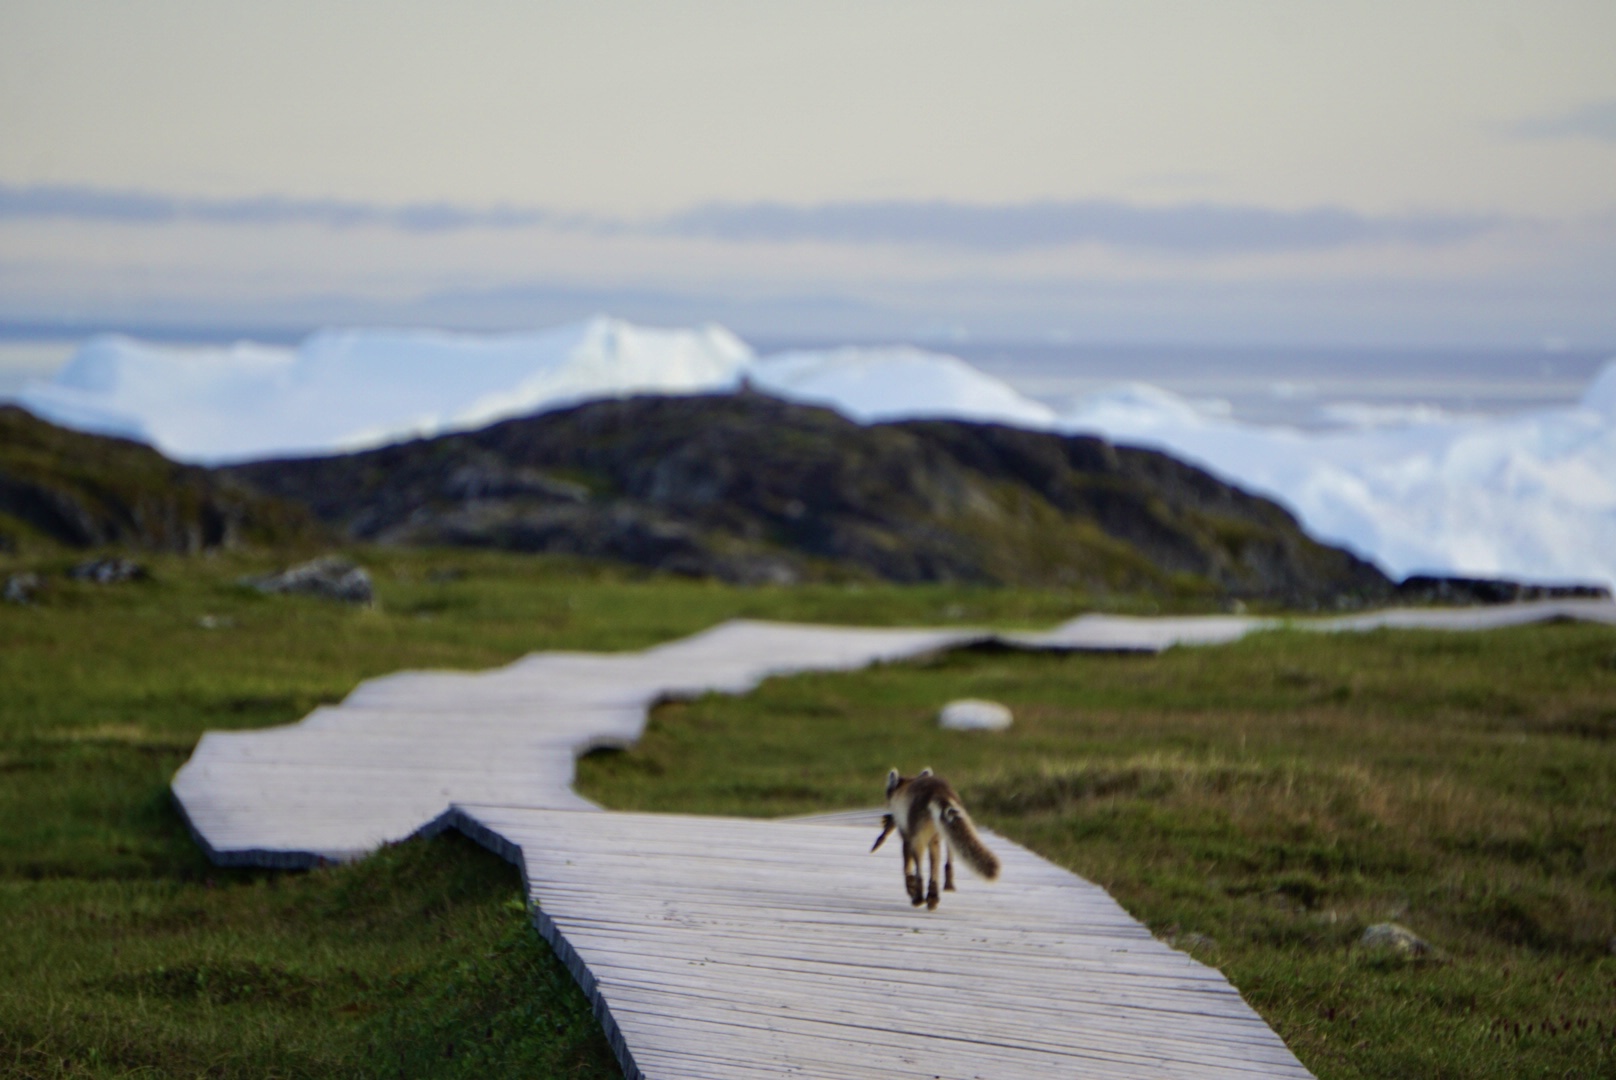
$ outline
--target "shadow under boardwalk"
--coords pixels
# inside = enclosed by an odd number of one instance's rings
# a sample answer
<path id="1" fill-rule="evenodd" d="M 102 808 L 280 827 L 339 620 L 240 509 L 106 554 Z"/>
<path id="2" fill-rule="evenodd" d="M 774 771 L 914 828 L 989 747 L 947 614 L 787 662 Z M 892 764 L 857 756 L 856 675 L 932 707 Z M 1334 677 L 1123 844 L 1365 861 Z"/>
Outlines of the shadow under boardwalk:
<path id="1" fill-rule="evenodd" d="M 1001 880 L 991 885 L 964 874 L 935 912 L 910 907 L 894 852 L 868 853 L 880 814 L 850 825 L 465 805 L 446 821 L 522 866 L 537 925 L 588 993 L 629 1078 L 811 1077 L 832 1080 L 914 1077 L 980 1080 L 1172 1077 L 1309 1077 L 1309 1073 L 1220 973 L 1154 939 L 1100 888 L 995 835 L 988 839 L 1004 863 Z"/>

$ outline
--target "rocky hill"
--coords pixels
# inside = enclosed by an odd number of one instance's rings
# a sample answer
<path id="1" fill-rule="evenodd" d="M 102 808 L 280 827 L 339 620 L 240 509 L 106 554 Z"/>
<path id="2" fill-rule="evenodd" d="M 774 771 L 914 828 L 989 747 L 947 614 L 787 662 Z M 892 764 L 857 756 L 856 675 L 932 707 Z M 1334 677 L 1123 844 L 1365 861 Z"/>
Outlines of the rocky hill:
<path id="1" fill-rule="evenodd" d="M 193 552 L 245 543 L 272 545 L 310 542 L 323 531 L 304 508 L 262 495 L 233 478 L 206 469 L 176 464 L 147 446 L 126 440 L 89 435 L 57 427 L 13 406 L 0 406 L 0 550 L 14 550 L 36 541 L 78 548 L 113 546 L 152 551 Z"/>
<path id="2" fill-rule="evenodd" d="M 860 426 L 833 412 L 743 393 L 701 397 L 652 397 L 603 401 L 459 434 L 338 457 L 260 462 L 220 470 L 268 494 L 304 505 L 355 540 L 414 545 L 464 545 L 579 554 L 743 582 L 784 582 L 827 577 L 864 576 L 902 582 L 941 581 L 1078 585 L 1097 590 L 1142 590 L 1257 598 L 1302 607 L 1379 602 L 1395 588 L 1372 564 L 1308 538 L 1286 510 L 1161 453 L 994 425 L 933 421 Z"/>

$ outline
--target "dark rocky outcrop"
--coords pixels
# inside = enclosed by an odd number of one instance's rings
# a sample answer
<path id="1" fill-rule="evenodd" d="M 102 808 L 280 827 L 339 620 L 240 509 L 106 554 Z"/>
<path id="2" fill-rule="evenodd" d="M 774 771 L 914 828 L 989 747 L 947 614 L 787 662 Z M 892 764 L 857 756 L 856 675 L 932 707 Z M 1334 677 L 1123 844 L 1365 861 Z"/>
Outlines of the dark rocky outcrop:
<path id="1" fill-rule="evenodd" d="M 263 492 L 302 504 L 353 539 L 398 544 L 447 544 L 580 554 L 746 582 L 779 582 L 848 574 L 902 582 L 957 581 L 1045 584 L 1258 598 L 1294 606 L 1351 606 L 1389 599 L 1394 587 L 1372 564 L 1310 539 L 1285 509 L 1158 452 L 1114 446 L 1098 438 L 1047 434 L 994 425 L 931 421 L 860 426 L 829 410 L 791 404 L 754 394 L 603 401 L 464 433 L 337 457 L 250 463 L 223 471 Z"/>
<path id="2" fill-rule="evenodd" d="M 14 552 L 23 538 L 36 538 L 74 548 L 115 546 L 156 551 L 192 552 L 250 542 L 268 545 L 308 540 L 321 531 L 305 509 L 261 495 L 230 477 L 211 470 L 174 463 L 149 447 L 127 440 L 91 435 L 56 427 L 14 406 L 0 406 L 0 547 Z"/>
<path id="3" fill-rule="evenodd" d="M 191 552 L 241 543 L 307 548 L 338 534 L 369 543 L 484 547 L 570 554 L 747 584 L 864 576 L 900 582 L 969 581 L 1258 600 L 1297 608 L 1340 608 L 1382 603 L 1478 604 L 1610 595 L 1602 586 L 1528 585 L 1502 580 L 1421 576 L 1394 585 L 1374 565 L 1308 537 L 1285 509 L 1164 454 L 1081 436 L 1062 436 L 988 424 L 924 421 L 862 426 L 828 410 L 744 393 L 709 397 L 653 397 L 597 402 L 470 432 L 336 457 L 258 462 L 218 470 L 178 465 L 143 444 L 60 429 L 14 407 L 0 406 L 0 552 L 31 543 Z M 24 581 L 7 598 L 27 599 Z M 113 572 L 97 562 L 95 581 Z"/>
<path id="4" fill-rule="evenodd" d="M 1609 600 L 1612 592 L 1607 586 L 1574 584 L 1560 585 L 1526 584 L 1504 579 L 1488 579 L 1424 575 L 1406 577 L 1397 587 L 1396 596 L 1400 602 L 1410 604 L 1434 604 L 1455 606 L 1504 604 L 1532 601 L 1582 599 Z"/>

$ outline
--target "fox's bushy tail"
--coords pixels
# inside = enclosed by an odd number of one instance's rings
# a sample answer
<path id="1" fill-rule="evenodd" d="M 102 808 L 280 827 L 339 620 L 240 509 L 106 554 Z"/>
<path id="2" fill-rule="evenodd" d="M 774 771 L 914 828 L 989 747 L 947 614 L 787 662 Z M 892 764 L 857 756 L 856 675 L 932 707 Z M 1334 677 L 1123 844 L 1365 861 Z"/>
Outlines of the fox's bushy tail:
<path id="1" fill-rule="evenodd" d="M 965 811 L 959 805 L 948 805 L 937 813 L 937 820 L 952 849 L 958 852 L 966 864 L 973 872 L 990 881 L 997 879 L 1000 869 L 999 859 L 982 841 Z"/>

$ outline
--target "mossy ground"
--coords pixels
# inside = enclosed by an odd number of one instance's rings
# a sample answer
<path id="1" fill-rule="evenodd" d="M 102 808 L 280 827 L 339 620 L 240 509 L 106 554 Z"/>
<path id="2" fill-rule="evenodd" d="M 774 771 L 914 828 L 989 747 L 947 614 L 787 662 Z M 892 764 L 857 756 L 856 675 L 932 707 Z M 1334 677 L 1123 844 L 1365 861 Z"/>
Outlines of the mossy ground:
<path id="1" fill-rule="evenodd" d="M 1616 999 L 1616 630 L 1553 625 L 1491 634 L 1262 635 L 1229 648 L 1177 650 L 1160 657 L 1038 656 L 983 650 L 861 672 L 774 680 L 746 699 L 711 697 L 659 709 L 641 746 L 583 763 L 583 790 L 613 807 L 767 815 L 873 804 L 887 767 L 932 765 L 955 781 L 984 822 L 1106 886 L 1145 923 L 1223 969 L 1319 1076 L 1613 1076 Z M 363 551 L 381 600 L 373 611 L 252 593 L 234 582 L 276 564 L 269 555 L 153 560 L 151 581 L 104 587 L 65 580 L 66 559 L 28 564 L 50 578 L 38 606 L 0 608 L 0 1075 L 27 1076 L 614 1076 L 615 1067 L 578 991 L 524 919 L 514 869 L 458 838 L 402 845 L 357 864 L 300 874 L 219 871 L 203 861 L 172 808 L 166 784 L 204 729 L 289 723 L 369 676 L 404 668 L 488 668 L 536 648 L 635 649 L 738 615 L 861 623 L 1047 625 L 1093 605 L 1079 592 L 856 586 L 754 589 L 629 576 L 580 563 L 489 554 Z M 1017 725 L 1002 736 L 939 732 L 934 709 L 956 696 L 996 697 L 1016 709 Z M 1436 958 L 1405 963 L 1355 948 L 1362 926 L 1389 917 L 1410 925 L 1437 946 Z"/>

